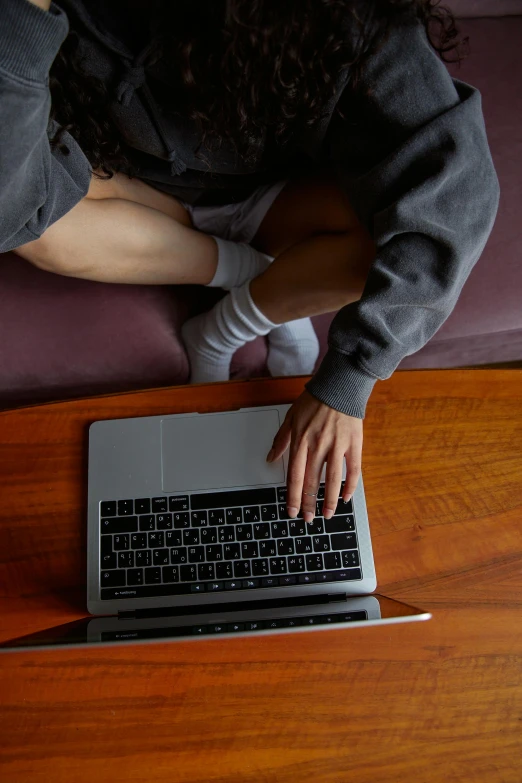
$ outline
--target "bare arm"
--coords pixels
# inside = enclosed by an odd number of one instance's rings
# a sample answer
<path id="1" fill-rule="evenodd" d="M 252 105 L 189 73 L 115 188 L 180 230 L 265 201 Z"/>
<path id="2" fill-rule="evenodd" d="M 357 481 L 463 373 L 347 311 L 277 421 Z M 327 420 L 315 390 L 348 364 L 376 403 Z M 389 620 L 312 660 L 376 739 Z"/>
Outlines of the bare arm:
<path id="1" fill-rule="evenodd" d="M 51 4 L 51 0 L 28 0 L 28 3 L 29 2 L 45 11 L 49 10 Z"/>

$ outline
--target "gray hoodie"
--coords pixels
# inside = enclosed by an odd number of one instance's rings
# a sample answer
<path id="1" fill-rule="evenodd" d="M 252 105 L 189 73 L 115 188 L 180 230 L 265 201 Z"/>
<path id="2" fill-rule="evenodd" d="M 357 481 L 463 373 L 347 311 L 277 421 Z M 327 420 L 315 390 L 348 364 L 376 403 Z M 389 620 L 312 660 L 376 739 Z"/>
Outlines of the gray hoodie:
<path id="1" fill-rule="evenodd" d="M 261 149 L 256 163 L 241 164 L 226 146 L 212 159 L 212 178 L 194 153 L 200 140 L 189 121 L 166 119 L 149 86 L 157 76 L 143 68 L 143 53 L 133 51 L 89 14 L 85 0 L 60 0 L 46 13 L 25 0 L 0 0 L 0 253 L 37 239 L 86 195 L 91 175 L 90 164 L 70 134 L 64 136 L 70 155 L 50 150 L 49 139 L 57 128 L 50 122 L 49 69 L 72 23 L 78 32 L 85 68 L 101 78 L 110 75 L 115 87 L 113 114 L 141 179 L 192 204 L 232 202 L 246 197 L 257 185 L 320 165 L 334 166 L 361 221 L 369 229 L 378 249 L 361 300 L 343 307 L 336 315 L 329 331 L 329 350 L 307 388 L 316 398 L 344 413 L 361 418 L 376 380 L 389 378 L 401 360 L 424 346 L 450 315 L 469 273 L 479 258 L 493 226 L 499 202 L 499 186 L 488 145 L 479 91 L 459 80 L 452 79 L 428 41 L 420 22 L 394 28 L 382 49 L 369 60 L 363 81 L 373 89 L 370 97 L 357 97 L 349 88 L 349 73 L 339 74 L 337 98 L 345 119 L 333 111 L 337 100 L 330 101 L 325 118 L 315 128 L 299 136 L 284 160 Z"/>

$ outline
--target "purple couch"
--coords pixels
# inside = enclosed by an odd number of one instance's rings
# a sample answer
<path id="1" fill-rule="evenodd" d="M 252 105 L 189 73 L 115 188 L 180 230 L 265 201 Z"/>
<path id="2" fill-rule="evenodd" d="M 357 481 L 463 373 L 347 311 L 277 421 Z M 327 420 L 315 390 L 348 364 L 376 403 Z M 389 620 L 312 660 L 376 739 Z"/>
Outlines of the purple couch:
<path id="1" fill-rule="evenodd" d="M 210 307 L 224 292 L 194 286 L 164 287 L 109 285 L 61 277 L 36 269 L 11 253 L 0 256 L 0 407 L 188 382 L 188 361 L 180 339 L 180 326 L 187 317 Z M 470 36 L 471 54 L 460 67 L 449 66 L 451 74 L 480 88 L 488 135 L 501 186 L 501 200 L 496 224 L 482 256 L 466 284 L 453 314 L 424 348 L 401 363 L 400 368 L 447 367 L 518 360 L 522 359 L 522 99 L 518 75 L 522 70 L 522 0 L 454 0 L 450 5 L 461 19 L 462 32 Z M 266 341 L 259 339 L 239 350 L 233 360 L 232 378 L 266 376 Z M 328 328 L 333 315 L 316 317 L 314 321 L 324 355 Z"/>

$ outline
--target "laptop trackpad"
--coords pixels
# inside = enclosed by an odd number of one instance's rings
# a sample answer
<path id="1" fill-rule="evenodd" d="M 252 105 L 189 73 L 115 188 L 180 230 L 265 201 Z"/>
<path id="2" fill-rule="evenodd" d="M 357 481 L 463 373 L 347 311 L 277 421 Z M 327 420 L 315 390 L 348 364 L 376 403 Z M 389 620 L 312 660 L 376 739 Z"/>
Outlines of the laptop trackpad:
<path id="1" fill-rule="evenodd" d="M 283 483 L 286 479 L 282 459 L 269 465 L 266 461 L 266 456 L 271 448 L 273 439 L 280 426 L 279 414 L 277 410 L 230 412 L 213 415 L 182 416 L 162 419 L 161 426 L 162 456 L 162 485 L 165 492 L 178 492 Z"/>

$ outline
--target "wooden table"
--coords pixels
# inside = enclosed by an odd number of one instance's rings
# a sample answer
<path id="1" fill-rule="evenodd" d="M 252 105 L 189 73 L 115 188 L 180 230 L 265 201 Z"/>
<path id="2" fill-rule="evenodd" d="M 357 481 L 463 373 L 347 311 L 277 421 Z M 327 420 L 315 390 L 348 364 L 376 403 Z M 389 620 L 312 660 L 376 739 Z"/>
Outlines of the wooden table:
<path id="1" fill-rule="evenodd" d="M 432 621 L 395 627 L 337 630 L 298 635 L 203 641 L 120 648 L 10 653 L 1 656 L 0 778 L 9 783 L 124 781 L 187 783 L 264 783 L 293 781 L 379 783 L 483 782 L 521 783 L 522 769 L 522 371 L 513 370 L 400 372 L 375 387 L 366 417 L 363 470 L 380 592 L 432 611 Z M 0 639 L 6 639 L 85 616 L 85 525 L 87 424 L 98 419 L 289 402 L 298 397 L 306 378 L 175 388 L 27 408 L 0 414 Z"/>

